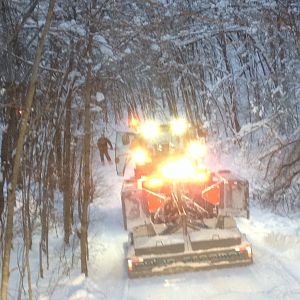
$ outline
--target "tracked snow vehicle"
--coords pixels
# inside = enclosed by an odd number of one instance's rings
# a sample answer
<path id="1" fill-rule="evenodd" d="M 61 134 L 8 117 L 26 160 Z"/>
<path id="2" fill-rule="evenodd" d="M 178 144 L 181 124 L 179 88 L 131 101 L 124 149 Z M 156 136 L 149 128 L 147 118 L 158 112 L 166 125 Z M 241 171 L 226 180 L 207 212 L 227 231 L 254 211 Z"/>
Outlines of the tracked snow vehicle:
<path id="1" fill-rule="evenodd" d="M 244 217 L 249 218 L 249 199 L 248 182 L 228 171 L 213 172 L 205 166 L 203 158 L 206 154 L 206 146 L 204 136 L 182 120 L 178 120 L 167 124 L 145 123 L 135 132 L 118 132 L 116 140 L 116 166 L 118 175 L 123 175 L 126 168 L 130 161 L 134 163 L 134 172 L 131 178 L 124 180 L 121 193 L 122 208 L 124 227 L 129 233 L 126 257 L 129 277 L 149 276 L 157 274 L 252 264 L 252 248 L 245 236 L 238 230 L 234 217 Z"/>

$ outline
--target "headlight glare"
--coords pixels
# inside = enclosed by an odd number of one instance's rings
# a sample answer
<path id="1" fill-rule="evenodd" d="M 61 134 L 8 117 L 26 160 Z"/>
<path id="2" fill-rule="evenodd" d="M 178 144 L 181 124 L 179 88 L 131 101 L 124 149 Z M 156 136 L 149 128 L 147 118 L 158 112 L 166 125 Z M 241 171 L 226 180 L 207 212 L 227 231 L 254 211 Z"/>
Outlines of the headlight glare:
<path id="1" fill-rule="evenodd" d="M 185 120 L 180 119 L 176 119 L 171 122 L 171 129 L 173 134 L 176 135 L 180 136 L 184 134 L 186 132 L 187 128 L 187 124 Z"/>
<path id="2" fill-rule="evenodd" d="M 164 177 L 168 179 L 179 180 L 192 179 L 195 175 L 195 168 L 193 164 L 190 160 L 186 159 L 179 159 L 181 160 L 172 161 L 165 164 L 161 167 L 161 172 L 163 176 Z"/>
<path id="3" fill-rule="evenodd" d="M 148 121 L 141 125 L 141 131 L 142 135 L 146 138 L 150 138 L 151 139 L 157 137 L 159 133 L 159 126 L 156 122 L 152 121 Z"/>
<path id="4" fill-rule="evenodd" d="M 136 164 L 140 165 L 144 165 L 147 161 L 148 157 L 146 151 L 143 149 L 141 148 L 137 148 L 132 151 L 132 157 Z"/>
<path id="5" fill-rule="evenodd" d="M 202 158 L 206 156 L 207 154 L 207 148 L 206 144 L 199 142 L 194 142 L 190 144 L 188 148 L 188 152 L 189 156 L 190 156 L 195 159 L 200 158 Z"/>

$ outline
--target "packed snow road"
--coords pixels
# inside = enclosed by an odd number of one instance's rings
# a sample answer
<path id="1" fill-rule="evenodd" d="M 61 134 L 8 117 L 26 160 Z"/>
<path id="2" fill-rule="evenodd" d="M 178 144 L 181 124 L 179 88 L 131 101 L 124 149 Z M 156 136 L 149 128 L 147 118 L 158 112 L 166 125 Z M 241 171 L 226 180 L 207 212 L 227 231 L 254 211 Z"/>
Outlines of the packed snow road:
<path id="1" fill-rule="evenodd" d="M 127 238 L 127 234 L 123 229 L 120 196 L 120 191 L 123 179 L 116 176 L 114 166 L 107 165 L 96 170 L 96 182 L 95 199 L 90 208 L 91 220 L 89 234 L 90 260 L 89 269 L 89 278 L 85 279 L 82 275 L 75 275 L 65 284 L 52 295 L 51 299 L 68 299 L 72 300 L 83 299 L 135 300 L 172 299 L 231 299 L 300 299 L 300 214 L 296 215 L 291 218 L 283 217 L 252 207 L 250 220 L 242 219 L 238 220 L 240 230 L 245 233 L 253 246 L 254 258 L 254 264 L 246 267 L 213 270 L 137 279 L 128 279 L 125 266 L 123 245 Z M 96 160 L 95 164 L 101 165 Z"/>

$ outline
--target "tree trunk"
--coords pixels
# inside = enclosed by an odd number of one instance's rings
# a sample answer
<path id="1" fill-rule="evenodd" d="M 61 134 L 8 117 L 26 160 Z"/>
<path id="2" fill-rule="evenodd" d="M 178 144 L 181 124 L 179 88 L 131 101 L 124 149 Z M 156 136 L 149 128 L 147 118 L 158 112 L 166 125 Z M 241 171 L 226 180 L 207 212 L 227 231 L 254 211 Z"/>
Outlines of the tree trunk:
<path id="1" fill-rule="evenodd" d="M 83 171 L 84 175 L 83 182 L 83 200 L 82 207 L 81 230 L 80 240 L 81 250 L 81 272 L 88 276 L 88 268 L 87 264 L 88 258 L 88 209 L 90 197 L 90 156 L 91 148 L 90 150 L 91 130 L 91 115 L 90 111 L 91 93 L 91 68 L 92 68 L 90 60 L 91 60 L 92 47 L 93 43 L 93 37 L 91 27 L 90 25 L 90 31 L 88 39 L 87 52 L 87 58 L 88 64 L 86 84 L 85 97 L 85 105 L 84 128 L 84 134 L 83 157 Z"/>
<path id="2" fill-rule="evenodd" d="M 62 183 L 63 179 L 62 170 L 62 154 L 61 137 L 60 126 L 57 126 L 57 128 L 54 137 L 54 141 L 55 157 L 55 161 L 56 167 L 55 165 L 58 182 L 58 186 L 61 192 L 63 190 Z"/>
<path id="3" fill-rule="evenodd" d="M 0 220 L 2 220 L 2 214 L 4 210 L 4 190 L 3 192 L 4 183 L 1 179 L 0 182 Z"/>
<path id="4" fill-rule="evenodd" d="M 230 76 L 231 78 L 230 82 L 226 83 L 228 84 L 228 89 L 230 101 L 230 105 L 228 113 L 229 113 L 229 118 L 233 131 L 234 129 L 234 134 L 239 132 L 241 128 L 238 116 L 237 102 L 236 95 L 235 84 L 233 78 L 233 71 L 229 61 L 229 58 L 227 48 L 227 43 L 225 33 L 223 30 L 221 33 L 220 31 L 220 38 L 219 43 L 221 47 L 223 55 L 225 66 L 227 72 L 227 76 Z"/>
<path id="5" fill-rule="evenodd" d="M 91 172 L 90 168 L 91 150 L 90 143 L 91 145 L 91 113 L 90 109 L 91 101 L 91 93 L 92 61 L 93 36 L 95 29 L 94 18 L 91 18 L 89 25 L 89 32 L 87 44 L 86 58 L 88 62 L 87 67 L 87 73 L 85 93 L 84 125 L 84 135 L 83 156 L 82 154 L 83 162 L 83 195 L 82 204 L 81 227 L 81 234 L 80 238 L 81 252 L 81 272 L 85 274 L 86 278 L 88 275 L 88 267 L 87 265 L 88 257 L 88 207 L 90 202 L 91 188 Z M 95 10 L 97 1 L 96 0 L 92 0 L 91 6 L 91 10 Z"/>
<path id="6" fill-rule="evenodd" d="M 23 260 L 24 265 L 27 272 L 27 276 L 28 294 L 28 299 L 31 300 L 32 298 L 32 292 L 31 275 L 29 259 L 29 253 L 31 241 L 31 234 L 30 231 L 29 233 L 30 227 L 28 227 L 29 213 L 26 208 L 25 202 L 29 202 L 29 196 L 28 198 L 26 194 L 23 201 L 22 218 L 23 216 L 23 235 L 25 251 L 24 255 Z"/>
<path id="7" fill-rule="evenodd" d="M 64 177 L 63 192 L 64 198 L 63 202 L 64 218 L 64 241 L 66 245 L 69 245 L 69 239 L 71 232 L 72 223 L 71 216 L 72 195 L 71 176 L 71 112 L 72 96 L 70 91 L 66 101 L 66 119 L 65 123 L 64 144 Z"/>
<path id="8" fill-rule="evenodd" d="M 83 199 L 82 204 L 81 227 L 81 237 L 80 235 L 81 241 L 80 243 L 81 247 L 81 272 L 88 276 L 87 260 L 88 248 L 88 210 L 90 190 L 90 134 L 91 136 L 90 129 L 90 79 L 91 67 L 89 64 L 88 71 L 87 82 L 85 100 L 85 114 L 84 129 L 85 133 L 84 137 L 83 158 L 83 171 L 84 175 L 83 182 Z"/>
<path id="9" fill-rule="evenodd" d="M 46 21 L 36 50 L 35 58 L 32 70 L 32 74 L 30 82 L 26 99 L 26 106 L 23 114 L 22 115 L 22 119 L 17 145 L 12 177 L 11 187 L 8 194 L 7 217 L 6 221 L 5 234 L 5 240 L 3 260 L 2 268 L 1 289 L 1 300 L 7 300 L 9 277 L 9 270 L 11 249 L 12 247 L 14 210 L 16 194 L 16 190 L 21 161 L 21 158 L 23 154 L 23 147 L 26 133 L 27 129 L 27 123 L 29 119 L 29 115 L 31 110 L 37 77 L 38 69 L 41 58 L 42 52 L 43 47 L 47 33 L 50 27 L 51 19 L 55 3 L 55 0 L 50 0 Z"/>

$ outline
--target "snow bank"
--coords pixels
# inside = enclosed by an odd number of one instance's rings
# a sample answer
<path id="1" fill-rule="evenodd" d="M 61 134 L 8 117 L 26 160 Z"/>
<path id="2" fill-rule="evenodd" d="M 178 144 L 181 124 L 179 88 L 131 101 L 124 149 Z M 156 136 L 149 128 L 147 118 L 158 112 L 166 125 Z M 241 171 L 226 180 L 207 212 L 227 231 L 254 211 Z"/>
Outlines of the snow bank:
<path id="1" fill-rule="evenodd" d="M 275 232 L 271 232 L 265 236 L 265 243 L 275 251 L 277 251 L 280 255 L 284 256 L 289 259 L 295 259 L 296 261 L 300 261 L 300 235 L 296 236 L 291 234 L 286 234 Z"/>

